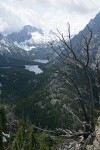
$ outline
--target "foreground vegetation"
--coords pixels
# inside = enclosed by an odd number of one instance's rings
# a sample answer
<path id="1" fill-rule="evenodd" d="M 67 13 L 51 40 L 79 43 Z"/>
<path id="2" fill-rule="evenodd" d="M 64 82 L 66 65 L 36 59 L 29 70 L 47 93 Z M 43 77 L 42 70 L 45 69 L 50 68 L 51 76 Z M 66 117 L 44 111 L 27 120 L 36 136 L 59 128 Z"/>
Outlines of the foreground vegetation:
<path id="1" fill-rule="evenodd" d="M 16 123 L 17 124 L 13 124 L 13 128 L 11 126 L 12 123 L 14 123 L 15 120 L 13 120 L 10 122 L 7 121 L 6 114 L 5 110 L 3 106 L 0 106 L 0 150 L 4 150 L 8 149 L 13 150 L 22 150 L 20 149 L 29 150 L 55 150 L 59 143 L 61 143 L 63 139 L 59 137 L 52 136 L 43 131 L 41 131 L 38 129 L 36 129 L 36 127 L 27 121 L 23 120 L 18 121 L 18 119 Z M 9 135 L 9 137 L 8 139 L 6 135 Z M 5 138 L 6 138 L 6 141 L 2 140 Z M 8 126 L 9 124 L 9 128 Z"/>

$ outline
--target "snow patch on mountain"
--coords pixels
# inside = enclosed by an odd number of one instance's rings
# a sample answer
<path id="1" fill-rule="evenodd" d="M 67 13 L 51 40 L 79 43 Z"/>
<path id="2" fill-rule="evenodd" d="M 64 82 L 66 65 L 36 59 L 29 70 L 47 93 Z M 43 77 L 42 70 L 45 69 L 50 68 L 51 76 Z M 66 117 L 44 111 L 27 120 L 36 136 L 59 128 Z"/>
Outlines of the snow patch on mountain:
<path id="1" fill-rule="evenodd" d="M 52 39 L 50 35 L 43 35 L 37 32 L 33 33 L 31 33 L 32 37 L 32 40 L 37 43 L 42 43 L 40 42 L 44 43 L 50 41 L 52 40 L 50 39 Z"/>
<path id="2" fill-rule="evenodd" d="M 0 54 L 3 56 L 17 58 L 28 58 L 29 56 L 25 50 L 24 48 L 17 44 L 17 42 L 14 43 L 14 42 L 9 39 L 8 40 L 5 36 L 1 41 L 0 39 Z"/>
<path id="3" fill-rule="evenodd" d="M 37 48 L 34 46 L 28 46 L 27 42 L 29 41 L 25 40 L 25 42 L 21 42 L 19 45 L 16 40 L 14 43 L 14 44 L 20 48 L 25 49 L 23 50 L 29 51 L 33 49 L 33 48 Z"/>
<path id="4" fill-rule="evenodd" d="M 31 38 L 29 40 L 25 40 L 24 42 L 17 43 L 19 42 L 15 41 L 14 44 L 20 48 L 25 49 L 23 50 L 29 51 L 37 47 L 38 43 L 40 46 L 42 44 L 43 46 L 43 43 L 45 47 L 46 43 L 50 42 L 50 41 L 54 40 L 54 36 L 52 35 L 51 35 L 47 34 L 49 35 L 41 34 L 38 32 L 33 32 L 32 34 L 31 32 Z"/>

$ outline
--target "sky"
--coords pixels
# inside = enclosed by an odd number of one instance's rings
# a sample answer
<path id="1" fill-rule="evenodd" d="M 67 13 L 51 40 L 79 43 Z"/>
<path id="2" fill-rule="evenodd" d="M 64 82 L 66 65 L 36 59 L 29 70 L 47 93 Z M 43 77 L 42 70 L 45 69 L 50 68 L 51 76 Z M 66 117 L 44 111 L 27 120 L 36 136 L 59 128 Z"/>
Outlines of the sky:
<path id="1" fill-rule="evenodd" d="M 76 34 L 85 27 L 85 26 L 89 21 L 90 19 L 94 18 L 96 14 L 100 11 L 100 1 L 92 0 L 0 0 L 0 32 L 6 34 L 16 31 L 19 31 L 24 25 L 28 25 L 29 24 L 36 27 L 41 28 L 46 32 L 50 32 L 48 31 L 51 30 L 56 31 L 57 27 L 60 31 L 64 32 L 62 31 L 66 32 L 67 30 L 67 22 L 69 22 L 71 27 L 71 32 L 72 34 Z"/>

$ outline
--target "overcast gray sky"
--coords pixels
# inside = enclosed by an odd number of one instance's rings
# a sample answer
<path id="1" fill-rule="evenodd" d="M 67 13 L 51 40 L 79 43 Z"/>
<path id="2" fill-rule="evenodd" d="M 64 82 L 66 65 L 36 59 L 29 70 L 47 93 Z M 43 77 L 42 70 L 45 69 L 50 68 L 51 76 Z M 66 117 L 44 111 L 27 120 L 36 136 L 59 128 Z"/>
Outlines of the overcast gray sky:
<path id="1" fill-rule="evenodd" d="M 21 27 L 27 24 L 33 25 L 34 26 L 39 27 L 47 31 L 51 29 L 53 29 L 55 32 L 56 28 L 57 28 L 62 31 L 66 29 L 67 22 L 69 22 L 71 25 L 71 29 L 72 33 L 76 33 L 80 30 L 84 28 L 84 26 L 88 23 L 90 19 L 94 18 L 96 14 L 100 11 L 100 1 L 92 0 L 0 0 L 0 32 L 9 33 L 13 31 L 17 31 L 17 30 L 21 29 Z"/>

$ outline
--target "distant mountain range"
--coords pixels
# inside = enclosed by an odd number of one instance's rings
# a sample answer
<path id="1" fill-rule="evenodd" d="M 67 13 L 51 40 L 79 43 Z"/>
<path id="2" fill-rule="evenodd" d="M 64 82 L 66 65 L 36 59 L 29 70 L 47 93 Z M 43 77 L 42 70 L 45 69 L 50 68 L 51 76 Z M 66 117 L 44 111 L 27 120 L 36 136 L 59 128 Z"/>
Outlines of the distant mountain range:
<path id="1" fill-rule="evenodd" d="M 42 29 L 35 27 L 30 26 L 32 25 L 26 25 L 18 32 L 14 32 L 5 36 L 0 33 L 0 56 L 12 58 L 17 59 L 31 60 L 34 59 L 45 59 L 51 55 L 52 53 L 52 51 L 50 51 L 50 46 L 48 46 L 48 43 L 52 41 L 55 41 L 57 33 L 53 32 L 55 31 L 50 30 L 50 31 L 47 35 Z M 93 33 L 93 37 L 91 45 L 91 51 L 95 58 L 99 58 L 100 57 L 100 53 L 99 49 L 100 49 L 99 43 L 100 35 L 100 14 L 99 12 L 93 20 L 92 18 L 88 24 L 88 26 L 92 29 Z M 76 35 L 73 37 L 72 42 L 74 46 L 82 42 L 82 36 L 84 35 L 88 35 L 87 24 L 86 27 Z M 77 51 L 81 51 L 81 48 L 80 50 Z"/>
<path id="2" fill-rule="evenodd" d="M 14 32 L 5 36 L 0 33 L 0 55 L 13 58 L 27 59 L 27 58 L 31 59 L 35 57 L 35 53 L 37 58 L 39 53 L 39 56 L 48 56 L 50 53 L 47 46 L 49 41 L 54 41 L 56 36 L 56 34 L 54 31 L 50 30 L 51 31 L 47 34 L 45 34 L 43 30 L 39 28 L 35 27 L 33 27 L 30 25 L 26 25 L 18 32 Z M 97 49 L 99 48 L 100 30 L 100 14 L 99 12 L 93 20 L 92 18 L 88 24 L 88 26 L 92 29 L 93 33 L 93 38 L 92 49 L 93 47 L 96 51 L 96 53 L 100 53 L 99 52 Z M 79 43 L 81 41 L 82 35 L 86 35 L 88 34 L 87 25 L 86 26 L 83 30 L 78 33 L 80 34 L 75 35 L 72 40 L 73 41 L 73 45 L 75 45 Z M 96 47 L 93 46 L 93 42 L 94 44 L 96 40 Z"/>
<path id="3" fill-rule="evenodd" d="M 21 59 L 32 59 L 36 52 L 37 54 L 39 49 L 40 52 L 40 48 L 42 52 L 42 56 L 44 53 L 50 53 L 47 50 L 46 45 L 49 41 L 54 40 L 54 38 L 56 34 L 55 32 L 51 31 L 47 34 L 44 33 L 42 29 L 34 27 L 32 27 L 31 25 L 27 25 L 25 26 L 18 32 L 14 32 L 10 34 L 6 35 L 8 36 L 3 36 L 0 32 L 0 55 L 2 56 Z M 48 52 L 45 52 L 46 51 Z"/>

